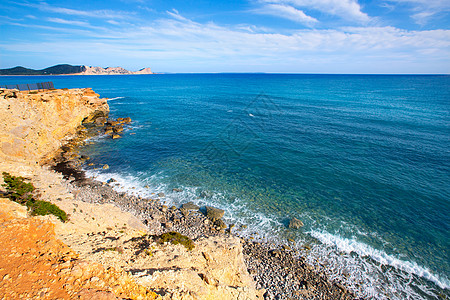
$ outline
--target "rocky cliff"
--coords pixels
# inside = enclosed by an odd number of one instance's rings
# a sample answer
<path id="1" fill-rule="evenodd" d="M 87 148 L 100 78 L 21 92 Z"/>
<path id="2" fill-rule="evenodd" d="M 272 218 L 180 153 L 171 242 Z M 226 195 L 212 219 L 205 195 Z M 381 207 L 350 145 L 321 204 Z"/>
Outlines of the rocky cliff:
<path id="1" fill-rule="evenodd" d="M 107 102 L 89 88 L 40 92 L 20 92 L 16 90 L 0 90 L 0 171 L 6 171 L 16 176 L 23 176 L 37 188 L 39 199 L 53 203 L 68 213 L 69 220 L 63 223 L 53 215 L 30 217 L 24 207 L 5 199 L 0 199 L 0 231 L 2 246 L 0 267 L 0 298 L 30 298 L 123 299 L 262 299 L 262 291 L 257 290 L 244 262 L 242 243 L 237 237 L 224 235 L 194 238 L 195 248 L 188 250 L 181 245 L 162 243 L 155 239 L 150 223 L 143 224 L 137 217 L 120 209 L 117 204 L 124 200 L 132 204 L 133 199 L 116 192 L 105 183 L 92 182 L 92 186 L 76 185 L 63 179 L 61 175 L 39 164 L 53 155 L 68 137 L 76 133 L 78 126 L 84 121 L 104 119 L 109 109 Z M 153 204 L 159 213 L 174 213 L 155 201 L 146 200 L 139 201 L 147 209 Z M 202 224 L 208 224 L 206 218 L 198 213 Z M 0 193 L 3 181 L 0 175 Z"/>
<path id="2" fill-rule="evenodd" d="M 8 162 L 9 161 L 29 163 L 35 164 L 41 162 L 53 154 L 60 148 L 65 138 L 75 133 L 82 121 L 92 115 L 98 115 L 107 116 L 109 109 L 106 99 L 100 99 L 98 94 L 88 89 L 71 89 L 40 92 L 20 92 L 16 90 L 0 90 L 0 161 Z"/>

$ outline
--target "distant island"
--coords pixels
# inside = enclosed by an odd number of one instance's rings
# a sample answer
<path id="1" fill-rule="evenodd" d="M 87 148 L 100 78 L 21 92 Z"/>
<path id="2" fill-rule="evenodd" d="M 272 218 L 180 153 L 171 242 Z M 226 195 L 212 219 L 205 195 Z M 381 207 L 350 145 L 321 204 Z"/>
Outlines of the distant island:
<path id="1" fill-rule="evenodd" d="M 74 66 L 67 64 L 60 64 L 40 70 L 36 70 L 23 67 L 19 66 L 13 68 L 5 69 L 0 69 L 0 75 L 120 75 L 143 74 L 153 74 L 150 68 L 144 68 L 140 70 L 135 72 L 129 71 L 121 67 L 107 67 L 107 68 L 87 66 Z"/>

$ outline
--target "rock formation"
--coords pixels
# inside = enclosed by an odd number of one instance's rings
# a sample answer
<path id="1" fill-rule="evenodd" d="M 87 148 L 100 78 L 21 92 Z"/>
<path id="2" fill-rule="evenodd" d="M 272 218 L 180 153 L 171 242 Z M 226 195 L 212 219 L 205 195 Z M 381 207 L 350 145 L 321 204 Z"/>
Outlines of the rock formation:
<path id="1" fill-rule="evenodd" d="M 121 67 L 109 67 L 105 68 L 99 67 L 84 66 L 85 70 L 79 75 L 121 75 L 142 74 L 153 74 L 153 73 L 150 68 L 144 68 L 140 70 L 135 72 L 129 71 Z"/>
<path id="2" fill-rule="evenodd" d="M 98 94 L 88 88 L 84 89 L 58 90 L 41 92 L 20 92 L 16 90 L 0 90 L 0 160 L 5 162 L 9 161 L 24 162 L 35 164 L 41 162 L 56 152 L 61 146 L 65 138 L 74 134 L 84 119 L 92 115 L 97 116 L 107 116 L 109 109 L 106 99 L 100 99 Z"/>

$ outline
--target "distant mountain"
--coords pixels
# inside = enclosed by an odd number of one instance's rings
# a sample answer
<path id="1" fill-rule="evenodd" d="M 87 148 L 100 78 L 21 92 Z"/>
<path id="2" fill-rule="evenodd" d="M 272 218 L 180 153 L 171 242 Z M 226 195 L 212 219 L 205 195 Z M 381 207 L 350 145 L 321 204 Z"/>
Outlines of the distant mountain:
<path id="1" fill-rule="evenodd" d="M 85 71 L 81 74 L 84 75 L 121 75 L 142 74 L 153 74 L 153 73 L 150 68 L 145 68 L 140 70 L 136 72 L 129 71 L 121 67 L 109 67 L 105 68 L 99 67 L 95 67 L 85 66 Z"/>
<path id="2" fill-rule="evenodd" d="M 60 64 L 40 70 L 29 69 L 20 66 L 8 69 L 0 69 L 0 75 L 52 75 L 71 74 L 75 74 L 84 72 L 86 68 L 83 66 L 74 66 L 66 64 Z"/>
<path id="3" fill-rule="evenodd" d="M 60 64 L 40 70 L 29 69 L 20 66 L 12 68 L 6 69 L 0 69 L 0 75 L 72 75 L 109 75 L 132 74 L 153 74 L 150 68 L 144 68 L 136 72 L 129 71 L 123 68 L 119 67 L 111 68 L 112 67 L 104 68 L 100 67 L 82 66 L 74 66 L 67 64 Z"/>

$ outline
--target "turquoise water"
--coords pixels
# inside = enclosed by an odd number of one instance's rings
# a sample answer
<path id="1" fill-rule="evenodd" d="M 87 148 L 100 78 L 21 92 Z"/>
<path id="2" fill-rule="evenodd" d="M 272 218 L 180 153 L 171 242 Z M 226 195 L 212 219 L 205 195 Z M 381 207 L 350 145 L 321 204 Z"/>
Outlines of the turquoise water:
<path id="1" fill-rule="evenodd" d="M 167 193 L 167 204 L 179 204 L 192 199 L 199 204 L 209 204 L 226 209 L 225 218 L 230 222 L 249 225 L 241 234 L 277 241 L 293 238 L 300 249 L 307 243 L 313 249 L 305 252 L 311 263 L 326 265 L 332 277 L 347 278 L 347 283 L 366 298 L 387 299 L 432 299 L 449 294 L 450 154 L 450 76 L 313 75 L 251 74 L 174 74 L 170 75 L 102 76 L 1 77 L 0 84 L 35 82 L 52 80 L 57 88 L 91 87 L 103 97 L 110 98 L 111 117 L 131 117 L 134 121 L 121 140 L 98 138 L 96 144 L 87 146 L 84 151 L 97 166 L 106 163 L 111 167 L 108 171 L 88 168 L 88 173 L 103 180 L 113 177 L 121 184 L 117 189 L 146 196 L 162 191 Z M 304 221 L 304 229 L 295 231 L 287 229 L 286 224 L 292 216 Z M 183 188 L 183 193 L 171 192 L 173 188 Z"/>

